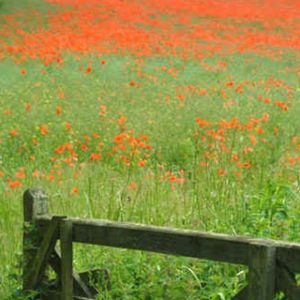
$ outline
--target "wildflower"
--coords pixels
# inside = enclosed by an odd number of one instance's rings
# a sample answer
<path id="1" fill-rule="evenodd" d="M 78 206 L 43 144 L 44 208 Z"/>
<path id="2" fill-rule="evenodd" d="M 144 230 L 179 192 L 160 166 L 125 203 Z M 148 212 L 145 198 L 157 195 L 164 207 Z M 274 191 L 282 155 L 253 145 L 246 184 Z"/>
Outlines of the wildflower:
<path id="1" fill-rule="evenodd" d="M 138 186 L 136 182 L 132 181 L 134 182 L 132 182 L 128 185 L 128 189 L 130 190 L 134 190 L 137 189 L 137 185 Z"/>
<path id="2" fill-rule="evenodd" d="M 263 123 L 267 122 L 269 118 L 269 114 L 268 113 L 264 113 L 261 119 Z"/>
<path id="3" fill-rule="evenodd" d="M 40 133 L 44 136 L 48 134 L 48 125 L 44 124 L 40 126 L 39 129 Z"/>
<path id="4" fill-rule="evenodd" d="M 78 193 L 79 191 L 78 187 L 74 187 L 71 189 L 71 193 Z"/>
<path id="5" fill-rule="evenodd" d="M 252 167 L 252 166 L 251 162 L 246 162 L 244 163 L 239 163 L 238 166 L 239 168 L 243 168 L 248 169 Z"/>
<path id="6" fill-rule="evenodd" d="M 231 160 L 234 161 L 238 161 L 239 159 L 238 155 L 237 154 L 233 154 Z"/>
<path id="7" fill-rule="evenodd" d="M 47 180 L 52 181 L 56 180 L 55 179 L 55 176 L 53 174 L 49 174 L 47 177 Z"/>
<path id="8" fill-rule="evenodd" d="M 120 126 L 124 125 L 127 120 L 127 118 L 125 116 L 121 116 L 119 120 L 118 119 L 118 123 Z"/>
<path id="9" fill-rule="evenodd" d="M 91 73 L 92 72 L 92 68 L 89 66 L 86 70 L 85 72 L 87 75 Z"/>
<path id="10" fill-rule="evenodd" d="M 32 174 L 33 177 L 38 177 L 36 178 L 40 177 L 40 172 L 36 169 Z"/>
<path id="11" fill-rule="evenodd" d="M 57 116 L 61 115 L 62 111 L 62 107 L 61 106 L 57 106 L 56 109 L 56 114 Z"/>
<path id="12" fill-rule="evenodd" d="M 8 133 L 13 137 L 18 135 L 18 131 L 15 129 L 12 130 Z"/>
<path id="13" fill-rule="evenodd" d="M 102 156 L 100 155 L 102 154 L 96 153 L 91 153 L 90 158 L 92 161 L 100 160 Z"/>
<path id="14" fill-rule="evenodd" d="M 67 122 L 66 121 L 65 125 L 64 125 L 67 130 L 71 130 L 72 127 L 71 123 Z"/>
<path id="15" fill-rule="evenodd" d="M 138 162 L 138 166 L 141 167 L 145 167 L 146 163 L 144 160 L 141 160 Z"/>
<path id="16" fill-rule="evenodd" d="M 209 163 L 207 162 L 201 162 L 200 161 L 199 166 L 205 168 L 203 167 L 208 167 L 209 165 Z"/>
<path id="17" fill-rule="evenodd" d="M 21 171 L 17 171 L 15 174 L 16 178 L 22 179 L 25 178 L 25 174 L 24 171 L 20 170 Z"/>
<path id="18" fill-rule="evenodd" d="M 256 145 L 257 141 L 256 136 L 252 135 L 248 138 L 250 138 L 250 141 L 252 145 Z"/>
<path id="19" fill-rule="evenodd" d="M 81 151 L 86 152 L 88 150 L 88 146 L 86 144 L 82 144 L 80 147 Z"/>
<path id="20" fill-rule="evenodd" d="M 93 132 L 92 135 L 93 138 L 96 139 L 100 138 L 100 135 L 97 133 Z"/>
<path id="21" fill-rule="evenodd" d="M 210 126 L 210 123 L 203 119 L 199 118 L 198 119 L 197 117 L 196 122 L 200 127 L 205 127 Z"/>
<path id="22" fill-rule="evenodd" d="M 25 108 L 27 111 L 31 110 L 32 106 L 32 104 L 30 103 L 26 103 L 25 106 Z"/>
<path id="23" fill-rule="evenodd" d="M 18 181 L 19 180 L 14 181 L 10 180 L 9 182 L 9 186 L 11 189 L 15 189 L 22 186 L 22 182 Z"/>
<path id="24" fill-rule="evenodd" d="M 54 151 L 56 154 L 60 154 L 64 152 L 65 148 L 65 145 L 61 145 L 57 147 Z"/>
<path id="25" fill-rule="evenodd" d="M 226 175 L 226 172 L 224 168 L 220 168 L 218 171 L 218 176 L 222 177 L 222 176 Z"/>

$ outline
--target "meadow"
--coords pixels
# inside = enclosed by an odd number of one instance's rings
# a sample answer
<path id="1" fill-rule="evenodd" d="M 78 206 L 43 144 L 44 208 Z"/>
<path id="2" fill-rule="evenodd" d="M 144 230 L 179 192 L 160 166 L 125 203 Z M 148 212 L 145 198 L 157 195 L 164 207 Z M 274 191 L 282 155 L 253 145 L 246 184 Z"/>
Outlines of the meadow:
<path id="1" fill-rule="evenodd" d="M 0 299 L 21 299 L 22 193 L 29 187 L 41 187 L 48 192 L 50 212 L 84 218 L 95 218 L 251 236 L 300 242 L 300 38 L 300 2 L 296 0 L 282 1 L 234 1 L 212 0 L 207 2 L 198 0 L 103 0 L 0 0 Z M 106 267 L 111 273 L 112 291 L 103 290 L 100 299 L 120 299 L 221 300 L 228 299 L 244 286 L 247 270 L 240 266 L 133 251 L 75 245 L 75 263 L 77 271 L 92 267 Z"/>

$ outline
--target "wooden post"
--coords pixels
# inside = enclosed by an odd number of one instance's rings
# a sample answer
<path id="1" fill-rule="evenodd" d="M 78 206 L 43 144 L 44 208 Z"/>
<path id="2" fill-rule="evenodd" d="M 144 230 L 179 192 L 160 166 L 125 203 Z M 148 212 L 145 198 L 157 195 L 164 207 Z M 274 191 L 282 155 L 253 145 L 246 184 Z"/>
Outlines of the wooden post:
<path id="1" fill-rule="evenodd" d="M 61 221 L 60 230 L 61 253 L 61 275 L 62 285 L 61 300 L 73 300 L 73 265 L 72 267 L 73 260 L 72 237 L 72 220 L 66 219 Z"/>
<path id="2" fill-rule="evenodd" d="M 248 300 L 274 300 L 275 294 L 276 263 L 276 248 L 273 242 L 268 241 L 264 242 L 261 240 L 259 241 L 250 243 L 249 252 L 249 263 L 248 286 Z"/>
<path id="3" fill-rule="evenodd" d="M 48 214 L 48 199 L 46 193 L 41 189 L 29 189 L 24 192 L 23 198 L 24 221 L 23 242 L 23 290 L 26 291 L 30 290 L 30 283 L 28 279 L 29 272 L 37 252 L 38 247 L 41 241 L 41 237 L 37 233 L 34 227 L 34 221 L 37 216 L 45 215 Z"/>

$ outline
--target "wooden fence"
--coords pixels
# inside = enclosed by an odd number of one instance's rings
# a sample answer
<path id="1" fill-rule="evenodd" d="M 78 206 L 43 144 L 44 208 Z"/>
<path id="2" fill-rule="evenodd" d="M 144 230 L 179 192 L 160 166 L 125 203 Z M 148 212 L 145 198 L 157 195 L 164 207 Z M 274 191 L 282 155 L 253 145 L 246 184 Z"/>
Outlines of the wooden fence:
<path id="1" fill-rule="evenodd" d="M 66 300 L 76 299 L 80 300 L 96 299 L 98 292 L 96 288 L 99 280 L 109 288 L 110 283 L 108 273 L 105 269 L 96 269 L 83 273 L 78 274 L 73 269 L 73 256 L 72 246 L 74 242 L 139 250 L 204 259 L 248 266 L 248 285 L 237 294 L 233 299 L 262 300 L 273 300 L 276 293 L 280 291 L 284 293 L 287 299 L 300 300 L 300 288 L 296 284 L 295 273 L 300 273 L 300 245 L 296 244 L 263 239 L 251 239 L 242 237 L 167 228 L 96 220 L 87 220 L 70 218 L 63 216 L 52 216 L 48 214 L 47 196 L 43 190 L 37 189 L 29 189 L 24 194 L 24 226 L 23 249 L 24 262 L 23 267 L 23 289 L 25 293 L 35 291 L 39 294 L 38 298 L 53 300 L 57 299 Z M 45 270 L 49 264 L 57 275 L 56 281 L 50 281 L 46 276 Z M 56 246 L 56 241 L 60 239 L 60 251 Z"/>

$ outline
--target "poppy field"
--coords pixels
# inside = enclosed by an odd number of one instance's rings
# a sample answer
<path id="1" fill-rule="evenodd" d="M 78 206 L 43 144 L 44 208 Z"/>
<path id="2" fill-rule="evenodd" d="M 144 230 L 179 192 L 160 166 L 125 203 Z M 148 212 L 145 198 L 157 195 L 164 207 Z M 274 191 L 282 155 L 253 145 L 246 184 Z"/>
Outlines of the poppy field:
<path id="1" fill-rule="evenodd" d="M 296 0 L 277 1 L 173 0 L 0 0 L 0 299 L 24 299 L 21 294 L 22 192 L 29 187 L 43 187 L 49 195 L 50 212 L 84 218 L 94 218 L 261 237 L 300 242 L 300 2 Z M 75 263 L 77 271 L 94 267 L 106 267 L 111 273 L 112 290 L 102 290 L 101 299 L 167 299 L 174 300 L 189 299 L 228 299 L 246 284 L 246 267 L 132 251 L 75 245 Z"/>

